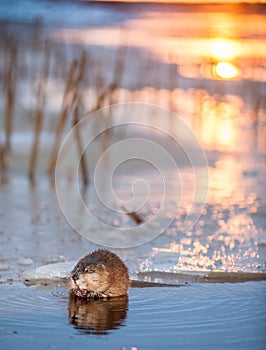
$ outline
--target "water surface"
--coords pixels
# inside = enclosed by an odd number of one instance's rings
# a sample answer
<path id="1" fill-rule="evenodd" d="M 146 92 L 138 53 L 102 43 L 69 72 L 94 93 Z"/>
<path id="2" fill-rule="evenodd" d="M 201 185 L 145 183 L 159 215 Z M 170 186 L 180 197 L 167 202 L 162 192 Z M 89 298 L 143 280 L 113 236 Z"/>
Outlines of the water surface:
<path id="1" fill-rule="evenodd" d="M 69 301 L 65 290 L 49 292 L 19 285 L 10 286 L 6 285 L 0 288 L 1 315 L 0 330 L 2 343 L 5 349 L 13 349 L 17 347 L 24 349 L 34 347 L 39 349 L 54 348 L 63 348 L 70 349 L 78 345 L 80 349 L 91 347 L 95 349 L 165 349 L 167 343 L 167 348 L 172 349 L 179 347 L 190 349 L 205 349 L 211 347 L 217 349 L 264 349 L 266 343 L 265 332 L 266 326 L 265 307 L 265 282 L 248 282 L 241 284 L 230 284 L 208 285 L 196 284 L 190 287 L 172 288 L 134 288 L 130 290 L 128 300 L 109 301 L 97 303 L 93 302 L 77 303 Z M 8 296 L 11 292 L 13 297 Z"/>

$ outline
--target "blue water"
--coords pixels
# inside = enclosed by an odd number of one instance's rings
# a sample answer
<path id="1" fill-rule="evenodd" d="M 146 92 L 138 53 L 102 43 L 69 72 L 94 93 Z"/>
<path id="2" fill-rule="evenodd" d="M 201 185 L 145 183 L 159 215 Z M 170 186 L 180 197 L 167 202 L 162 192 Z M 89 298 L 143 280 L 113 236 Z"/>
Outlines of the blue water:
<path id="1" fill-rule="evenodd" d="M 59 293 L 36 290 L 35 287 L 25 287 L 18 285 L 12 287 L 7 285 L 0 287 L 1 317 L 0 325 L 1 343 L 1 348 L 6 349 L 48 349 L 71 349 L 75 348 L 84 349 L 179 349 L 253 349 L 260 350 L 265 349 L 266 343 L 265 282 L 249 282 L 241 284 L 196 284 L 188 287 L 176 288 L 132 288 L 129 293 L 129 302 L 111 306 L 106 302 L 102 302 L 93 308 L 93 313 L 86 315 L 86 310 L 90 310 L 94 305 L 83 305 L 76 314 L 83 323 L 83 327 L 71 324 L 68 312 L 68 300 L 66 290 Z M 13 294 L 16 286 L 16 295 L 12 299 L 8 295 L 11 289 Z"/>

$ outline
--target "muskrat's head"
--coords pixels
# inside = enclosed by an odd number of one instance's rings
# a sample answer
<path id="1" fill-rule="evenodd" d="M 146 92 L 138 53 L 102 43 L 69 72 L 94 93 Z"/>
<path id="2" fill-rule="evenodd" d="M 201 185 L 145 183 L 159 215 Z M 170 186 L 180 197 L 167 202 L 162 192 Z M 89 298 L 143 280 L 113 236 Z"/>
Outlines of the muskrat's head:
<path id="1" fill-rule="evenodd" d="M 68 281 L 69 291 L 80 297 L 97 296 L 104 295 L 105 290 L 109 287 L 110 283 L 110 277 L 105 265 L 104 261 L 98 259 L 89 255 L 87 255 L 79 261 L 72 271 Z"/>

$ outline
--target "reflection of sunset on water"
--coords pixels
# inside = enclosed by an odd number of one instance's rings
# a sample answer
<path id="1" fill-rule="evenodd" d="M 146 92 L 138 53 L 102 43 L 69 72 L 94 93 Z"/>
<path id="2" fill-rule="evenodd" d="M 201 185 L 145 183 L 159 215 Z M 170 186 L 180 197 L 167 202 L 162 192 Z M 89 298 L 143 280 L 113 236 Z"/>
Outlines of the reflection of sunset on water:
<path id="1" fill-rule="evenodd" d="M 201 218 L 192 230 L 182 235 L 175 236 L 172 242 L 162 247 L 153 249 L 154 260 L 173 259 L 176 257 L 176 264 L 173 268 L 173 271 L 239 271 L 239 267 L 245 259 L 246 265 L 241 265 L 241 270 L 249 270 L 252 265 L 252 261 L 256 261 L 259 256 L 258 249 L 255 240 L 259 233 L 253 218 L 256 214 L 259 206 L 258 200 L 254 192 L 257 186 L 256 179 L 248 179 L 245 175 L 245 169 L 249 165 L 237 163 L 234 155 L 225 155 L 221 160 L 216 163 L 214 167 L 209 167 L 210 182 L 208 203 L 212 203 L 211 208 L 207 205 L 202 214 Z M 244 257 L 241 257 L 239 250 L 245 251 Z"/>
<path id="2" fill-rule="evenodd" d="M 222 103 L 213 108 L 213 103 L 212 105 L 211 100 L 209 104 L 207 101 L 203 107 L 202 114 L 201 137 L 205 147 L 216 147 L 220 149 L 234 150 L 236 146 L 236 131 L 234 127 L 234 120 L 236 116 L 234 109 L 230 104 Z"/>

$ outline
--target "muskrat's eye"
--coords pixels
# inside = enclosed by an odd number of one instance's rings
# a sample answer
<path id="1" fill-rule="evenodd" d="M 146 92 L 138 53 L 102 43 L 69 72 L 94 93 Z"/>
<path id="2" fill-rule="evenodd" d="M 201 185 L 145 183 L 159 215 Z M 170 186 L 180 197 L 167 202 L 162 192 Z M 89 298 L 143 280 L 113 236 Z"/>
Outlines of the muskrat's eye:
<path id="1" fill-rule="evenodd" d="M 84 271 L 86 272 L 84 273 L 93 273 L 94 271 L 88 267 L 86 267 Z"/>

